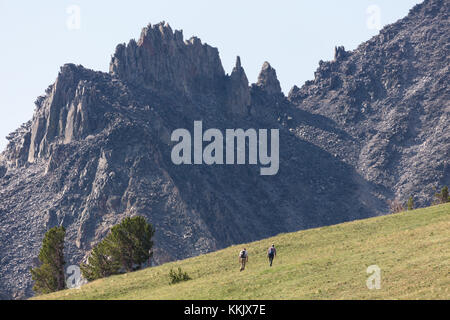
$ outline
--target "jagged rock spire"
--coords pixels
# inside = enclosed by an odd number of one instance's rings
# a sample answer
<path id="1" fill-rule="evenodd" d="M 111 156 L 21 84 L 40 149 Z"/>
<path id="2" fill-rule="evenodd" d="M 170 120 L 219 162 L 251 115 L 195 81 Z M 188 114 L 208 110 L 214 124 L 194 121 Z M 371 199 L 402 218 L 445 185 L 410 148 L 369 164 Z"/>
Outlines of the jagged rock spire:
<path id="1" fill-rule="evenodd" d="M 251 101 L 250 89 L 248 79 L 244 70 L 241 65 L 241 59 L 237 55 L 236 64 L 230 76 L 229 97 L 229 102 L 232 113 L 235 114 L 244 116 L 248 114 L 248 107 Z"/>
<path id="2" fill-rule="evenodd" d="M 237 56 L 236 61 L 235 69 L 242 69 L 240 56 Z"/>
<path id="3" fill-rule="evenodd" d="M 234 69 L 233 67 L 232 75 L 235 74 L 239 74 L 239 76 L 245 76 L 246 80 L 247 78 L 245 72 L 241 64 L 241 61 L 240 56 L 237 56 L 236 61 Z M 248 80 L 247 81 L 248 83 Z"/>
<path id="4" fill-rule="evenodd" d="M 344 46 L 337 46 L 335 47 L 334 60 L 336 61 L 340 59 L 345 58 L 347 55 L 347 53 Z"/>
<path id="5" fill-rule="evenodd" d="M 280 83 L 277 78 L 276 70 L 273 68 L 271 66 L 268 62 L 264 62 L 262 69 L 258 77 L 257 86 L 258 86 L 265 91 L 271 95 L 276 94 L 282 93 Z"/>
<path id="6" fill-rule="evenodd" d="M 157 89 L 170 87 L 188 95 L 195 90 L 204 92 L 209 90 L 208 85 L 212 88 L 223 79 L 225 75 L 219 55 L 218 49 L 202 43 L 200 39 L 194 37 L 184 42 L 182 31 L 174 31 L 167 23 L 163 22 L 152 26 L 151 24 L 144 28 L 138 41 L 131 40 L 128 45 L 122 44 L 118 46 L 110 64 L 110 74 L 127 82 L 153 89 Z M 198 79 L 203 79 L 202 86 L 198 85 Z"/>

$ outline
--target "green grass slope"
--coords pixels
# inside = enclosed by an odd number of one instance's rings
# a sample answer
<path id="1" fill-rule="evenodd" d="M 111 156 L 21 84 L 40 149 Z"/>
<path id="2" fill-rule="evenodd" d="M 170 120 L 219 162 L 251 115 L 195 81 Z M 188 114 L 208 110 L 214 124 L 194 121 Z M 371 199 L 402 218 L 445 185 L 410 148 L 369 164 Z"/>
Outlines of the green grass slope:
<path id="1" fill-rule="evenodd" d="M 99 280 L 88 284 L 79 289 L 73 289 L 38 297 L 38 299 L 168 299 L 172 300 L 189 299 L 373 299 L 450 299 L 450 203 L 417 210 L 288 234 L 282 234 L 272 238 L 248 244 L 231 247 L 217 252 L 140 271 Z M 377 265 L 381 270 L 381 289 L 367 289 L 366 280 L 370 276 L 366 271 L 369 265 Z M 180 267 L 194 279 L 174 285 L 169 285 L 168 270 Z M 249 262 L 245 271 L 239 272 L 238 253 L 244 245 L 249 250 Z M 272 243 L 276 244 L 278 256 L 270 269 L 266 256 L 266 250 Z"/>

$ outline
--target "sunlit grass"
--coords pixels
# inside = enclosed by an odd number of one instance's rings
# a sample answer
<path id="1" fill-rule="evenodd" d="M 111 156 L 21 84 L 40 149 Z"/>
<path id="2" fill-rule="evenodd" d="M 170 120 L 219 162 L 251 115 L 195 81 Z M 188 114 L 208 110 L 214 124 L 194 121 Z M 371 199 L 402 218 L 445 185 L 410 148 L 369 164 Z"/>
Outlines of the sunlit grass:
<path id="1" fill-rule="evenodd" d="M 280 235 L 273 238 L 232 247 L 213 253 L 140 271 L 99 280 L 88 284 L 79 289 L 67 290 L 36 298 L 43 299 L 167 299 L 171 300 L 188 299 L 372 299 L 450 299 L 450 203 L 422 209 L 327 227 Z M 381 269 L 381 289 L 369 290 L 366 285 L 367 274 L 366 270 L 369 265 L 378 265 Z M 169 270 L 179 268 L 187 272 L 192 280 L 169 286 Z M 244 272 L 239 272 L 238 255 L 243 245 L 249 250 L 249 262 Z M 276 244 L 278 256 L 270 269 L 265 252 L 272 243 Z"/>

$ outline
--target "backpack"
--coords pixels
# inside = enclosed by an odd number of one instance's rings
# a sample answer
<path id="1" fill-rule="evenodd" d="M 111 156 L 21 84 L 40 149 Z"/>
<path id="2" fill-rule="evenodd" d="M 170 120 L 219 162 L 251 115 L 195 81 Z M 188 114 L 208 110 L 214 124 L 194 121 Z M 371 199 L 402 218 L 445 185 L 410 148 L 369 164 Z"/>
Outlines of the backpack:
<path id="1" fill-rule="evenodd" d="M 240 256 L 238 257 L 242 258 L 245 258 L 246 256 L 246 250 L 245 252 L 244 250 L 240 252 Z"/>
<path id="2" fill-rule="evenodd" d="M 268 251 L 269 255 L 274 255 L 275 249 L 276 248 L 272 247 L 270 248 L 269 249 L 269 253 Z"/>

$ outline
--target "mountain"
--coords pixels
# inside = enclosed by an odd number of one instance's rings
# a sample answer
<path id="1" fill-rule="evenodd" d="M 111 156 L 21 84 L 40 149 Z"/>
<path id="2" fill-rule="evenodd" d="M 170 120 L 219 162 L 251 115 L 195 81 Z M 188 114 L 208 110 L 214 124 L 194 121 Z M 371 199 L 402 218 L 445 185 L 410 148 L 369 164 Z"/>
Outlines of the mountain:
<path id="1" fill-rule="evenodd" d="M 360 300 L 399 299 L 413 300 L 418 299 L 449 299 L 448 284 L 448 273 L 450 250 L 447 244 L 450 219 L 450 204 L 443 204 L 407 212 L 362 220 L 321 228 L 279 235 L 275 237 L 237 246 L 233 246 L 216 252 L 131 273 L 110 277 L 84 285 L 80 290 L 68 290 L 37 297 L 36 300 L 164 300 L 279 300 L 356 299 Z M 180 268 L 190 276 L 192 280 L 174 285 L 169 285 L 169 271 Z M 380 290 L 368 290 L 366 282 L 376 269 L 376 265 L 380 270 Z M 249 251 L 249 261 L 244 272 L 240 272 L 237 256 L 244 246 Z M 267 257 L 267 249 L 273 242 L 278 254 L 271 269 Z"/>
<path id="2" fill-rule="evenodd" d="M 362 44 L 354 52 L 347 52 L 341 47 L 336 48 L 334 62 L 321 62 L 313 81 L 309 81 L 301 89 L 294 87 L 289 94 L 289 100 L 303 110 L 327 117 L 346 132 L 347 138 L 331 136 L 322 131 L 311 133 L 301 125 L 294 127 L 298 136 L 330 152 L 337 154 L 340 159 L 354 167 L 365 179 L 394 192 L 395 197 L 403 198 L 413 195 L 421 204 L 428 203 L 434 187 L 449 183 L 450 178 L 449 161 L 450 155 L 449 151 L 450 133 L 449 129 L 450 99 L 448 86 L 449 80 L 450 45 L 448 41 L 449 21 L 449 1 L 427 1 L 413 8 L 407 17 L 383 29 L 379 35 Z"/>
<path id="3" fill-rule="evenodd" d="M 266 61 L 255 85 L 249 83 L 239 57 L 231 74 L 225 74 L 217 49 L 194 37 L 185 41 L 181 31 L 173 31 L 168 24 L 162 23 L 144 28 L 139 40 L 118 45 L 111 61 L 109 73 L 98 72 L 71 64 L 63 65 L 56 80 L 37 101 L 33 118 L 8 136 L 9 144 L 0 157 L 0 297 L 17 299 L 32 296 L 29 268 L 37 264 L 36 260 L 45 231 L 58 224 L 67 228 L 66 249 L 67 265 L 78 264 L 85 260 L 92 247 L 104 237 L 112 226 L 128 216 L 143 215 L 155 226 L 155 263 L 160 264 L 279 234 L 380 215 L 388 212 L 386 200 L 396 198 L 403 200 L 414 194 L 417 206 L 431 203 L 435 187 L 450 183 L 449 165 L 449 91 L 447 87 L 449 62 L 448 23 L 449 1 L 428 0 L 413 8 L 407 17 L 383 29 L 378 35 L 351 52 L 337 46 L 334 62 L 320 62 L 315 79 L 292 89 L 288 97 L 282 93 L 275 69 Z M 279 129 L 280 149 L 279 173 L 272 176 L 261 176 L 258 165 L 173 165 L 171 133 L 176 129 L 185 128 L 192 132 L 194 122 L 202 120 L 204 129 Z"/>

